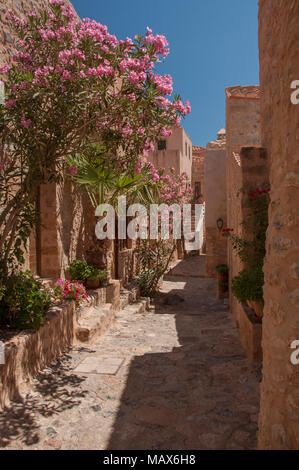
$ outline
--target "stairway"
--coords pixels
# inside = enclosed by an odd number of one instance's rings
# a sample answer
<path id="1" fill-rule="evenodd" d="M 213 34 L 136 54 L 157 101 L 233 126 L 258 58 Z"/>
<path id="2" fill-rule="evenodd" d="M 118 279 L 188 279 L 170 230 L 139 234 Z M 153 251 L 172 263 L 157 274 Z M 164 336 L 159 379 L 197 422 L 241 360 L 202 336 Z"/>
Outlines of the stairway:
<path id="1" fill-rule="evenodd" d="M 76 333 L 76 340 L 79 342 L 91 344 L 97 338 L 105 334 L 110 328 L 114 322 L 116 317 L 128 312 L 136 314 L 144 312 L 149 309 L 149 299 L 138 299 L 138 294 L 137 289 L 127 290 L 122 288 L 120 295 L 120 311 L 116 313 L 111 303 L 106 303 L 106 301 L 103 288 L 98 290 L 90 292 L 88 296 L 90 306 L 81 308 L 78 313 Z"/>

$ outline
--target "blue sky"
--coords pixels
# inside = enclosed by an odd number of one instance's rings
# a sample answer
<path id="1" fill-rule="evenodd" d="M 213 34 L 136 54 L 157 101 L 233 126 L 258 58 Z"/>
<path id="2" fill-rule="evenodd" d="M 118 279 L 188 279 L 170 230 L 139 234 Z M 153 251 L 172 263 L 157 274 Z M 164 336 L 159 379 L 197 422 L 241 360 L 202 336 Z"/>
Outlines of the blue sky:
<path id="1" fill-rule="evenodd" d="M 107 25 L 110 33 L 122 39 L 144 33 L 148 25 L 155 34 L 165 34 L 170 44 L 170 54 L 156 72 L 169 74 L 174 78 L 174 90 L 181 95 L 184 100 L 190 99 L 193 112 L 181 123 L 190 136 L 194 145 L 205 145 L 209 141 L 214 139 L 218 130 L 225 125 L 225 86 L 259 84 L 258 45 L 258 0 L 73 0 L 72 2 L 81 18 L 88 17 Z"/>

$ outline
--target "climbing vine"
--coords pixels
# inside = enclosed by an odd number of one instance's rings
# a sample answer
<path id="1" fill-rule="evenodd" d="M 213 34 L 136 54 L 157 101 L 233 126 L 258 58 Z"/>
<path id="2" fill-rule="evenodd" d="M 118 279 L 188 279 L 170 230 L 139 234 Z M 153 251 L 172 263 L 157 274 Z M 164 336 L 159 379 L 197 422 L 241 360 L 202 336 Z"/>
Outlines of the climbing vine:
<path id="1" fill-rule="evenodd" d="M 254 301 L 263 303 L 263 288 L 264 282 L 263 265 L 266 252 L 266 233 L 268 225 L 268 217 L 269 195 L 270 189 L 256 189 L 249 192 L 244 207 L 246 211 L 245 217 L 242 223 L 244 231 L 247 235 L 244 239 L 234 234 L 232 229 L 224 229 L 223 233 L 230 238 L 233 247 L 240 259 L 244 264 L 244 268 L 237 276 L 232 279 L 232 292 L 241 303 L 248 301 Z"/>

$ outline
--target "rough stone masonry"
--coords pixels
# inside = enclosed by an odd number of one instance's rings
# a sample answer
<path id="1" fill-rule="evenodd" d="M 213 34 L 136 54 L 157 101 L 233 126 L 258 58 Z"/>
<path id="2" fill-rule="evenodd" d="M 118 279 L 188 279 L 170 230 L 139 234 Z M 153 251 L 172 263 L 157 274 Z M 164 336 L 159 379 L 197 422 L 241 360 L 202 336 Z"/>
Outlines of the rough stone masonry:
<path id="1" fill-rule="evenodd" d="M 262 145 L 267 149 L 270 166 L 271 199 L 267 240 L 267 252 L 264 270 L 265 274 L 265 287 L 264 291 L 265 303 L 263 326 L 263 347 L 264 359 L 261 401 L 259 445 L 260 449 L 299 449 L 299 365 L 292 365 L 290 358 L 292 351 L 290 347 L 292 341 L 299 339 L 299 318 L 298 314 L 299 300 L 299 214 L 298 209 L 299 187 L 299 106 L 291 103 L 291 83 L 299 78 L 299 0 L 259 0 L 259 29 Z"/>

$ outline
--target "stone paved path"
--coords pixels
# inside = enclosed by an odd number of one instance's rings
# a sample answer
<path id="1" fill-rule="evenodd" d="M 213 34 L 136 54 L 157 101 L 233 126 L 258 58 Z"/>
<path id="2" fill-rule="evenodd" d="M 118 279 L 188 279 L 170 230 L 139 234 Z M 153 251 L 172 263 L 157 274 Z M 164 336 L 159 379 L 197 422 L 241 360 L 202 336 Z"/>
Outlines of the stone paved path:
<path id="1" fill-rule="evenodd" d="M 139 449 L 152 450 L 169 449 L 173 450 L 198 449 L 254 449 L 256 444 L 260 371 L 249 364 L 238 341 L 236 328 L 226 305 L 216 299 L 214 280 L 175 276 L 164 280 L 162 292 L 155 308 L 150 312 L 135 314 L 124 311 L 120 313 L 114 326 L 106 336 L 99 339 L 90 347 L 76 347 L 61 359 L 50 369 L 45 370 L 35 382 L 34 387 L 23 403 L 16 404 L 0 415 L 0 446 L 9 449 L 119 449 L 124 450 Z M 184 274 L 188 273 L 188 264 L 194 275 L 194 258 L 184 261 Z"/>

